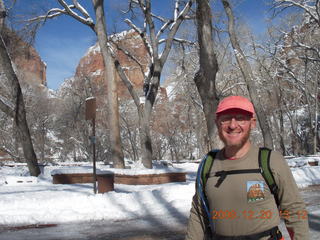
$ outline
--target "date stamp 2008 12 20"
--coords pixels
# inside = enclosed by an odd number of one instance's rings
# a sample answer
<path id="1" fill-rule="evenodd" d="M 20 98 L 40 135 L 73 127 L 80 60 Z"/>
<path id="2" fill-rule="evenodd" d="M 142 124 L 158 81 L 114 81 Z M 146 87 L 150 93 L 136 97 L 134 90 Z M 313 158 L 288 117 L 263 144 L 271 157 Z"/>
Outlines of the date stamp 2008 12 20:
<path id="1" fill-rule="evenodd" d="M 281 218 L 286 219 L 288 220 L 292 218 L 303 219 L 307 219 L 307 214 L 309 213 L 305 210 L 299 211 L 294 214 L 288 211 L 289 210 L 280 211 L 275 213 L 270 210 L 263 210 L 257 211 L 249 210 L 245 210 L 241 212 L 238 212 L 234 210 L 213 210 L 212 213 L 212 219 L 232 219 L 230 220 L 237 219 L 246 219 L 250 220 L 257 219 L 271 219 L 273 216 L 273 214 L 278 214 Z"/>

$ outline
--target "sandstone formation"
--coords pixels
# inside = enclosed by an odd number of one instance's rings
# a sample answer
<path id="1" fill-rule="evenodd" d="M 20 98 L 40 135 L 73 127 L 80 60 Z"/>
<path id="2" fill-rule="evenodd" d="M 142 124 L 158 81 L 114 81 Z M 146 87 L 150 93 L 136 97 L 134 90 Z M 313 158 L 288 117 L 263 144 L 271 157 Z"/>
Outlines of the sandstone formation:
<path id="1" fill-rule="evenodd" d="M 45 86 L 47 85 L 46 78 L 46 65 L 41 59 L 39 55 L 35 49 L 29 44 L 24 41 L 15 33 L 7 29 L 4 39 L 8 49 L 11 58 L 14 63 L 17 70 L 19 79 L 22 83 L 26 83 L 31 84 L 37 86 L 41 85 Z"/>
<path id="2" fill-rule="evenodd" d="M 122 50 L 129 52 L 143 65 L 143 70 L 145 70 L 148 62 L 147 51 L 139 35 L 133 31 L 126 31 L 112 36 L 113 45 L 118 59 L 121 65 L 125 70 L 128 77 L 133 84 L 135 89 L 142 93 L 144 76 L 138 64 L 133 59 L 128 57 Z M 76 69 L 75 79 L 89 79 L 92 85 L 96 86 L 96 95 L 105 95 L 107 92 L 107 86 L 104 77 L 104 72 L 105 72 L 103 60 L 100 49 L 99 44 L 97 43 L 90 48 L 80 62 Z M 116 78 L 118 82 L 118 94 L 120 99 L 130 99 L 130 96 L 126 86 L 123 83 L 117 73 L 109 73 L 112 74 L 116 74 Z"/>

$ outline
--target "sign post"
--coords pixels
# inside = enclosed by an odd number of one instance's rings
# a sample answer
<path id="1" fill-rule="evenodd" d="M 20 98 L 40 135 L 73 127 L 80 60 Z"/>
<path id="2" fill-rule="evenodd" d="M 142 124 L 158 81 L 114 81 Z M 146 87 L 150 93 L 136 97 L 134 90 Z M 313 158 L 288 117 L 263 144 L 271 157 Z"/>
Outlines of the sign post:
<path id="1" fill-rule="evenodd" d="M 86 99 L 86 109 L 85 113 L 86 117 L 86 120 L 91 120 L 92 122 L 92 136 L 90 136 L 91 144 L 92 144 L 93 158 L 93 181 L 94 193 L 95 195 L 97 191 L 96 180 L 97 182 L 96 171 L 96 153 L 95 146 L 96 142 L 95 131 L 95 127 L 96 109 L 96 100 L 94 97 L 90 97 Z"/>

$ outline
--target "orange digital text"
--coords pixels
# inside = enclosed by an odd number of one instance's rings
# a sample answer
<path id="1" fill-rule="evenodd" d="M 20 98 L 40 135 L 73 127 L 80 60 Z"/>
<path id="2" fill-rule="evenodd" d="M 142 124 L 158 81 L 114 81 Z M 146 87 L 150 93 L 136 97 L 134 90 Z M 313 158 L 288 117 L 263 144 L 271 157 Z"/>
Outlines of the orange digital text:
<path id="1" fill-rule="evenodd" d="M 307 219 L 307 214 L 308 214 L 306 210 L 299 211 L 294 214 L 287 210 L 281 210 L 277 212 L 273 212 L 270 210 L 264 210 L 256 211 L 250 210 L 238 211 L 238 212 L 234 210 L 213 210 L 212 213 L 212 219 L 228 219 L 232 220 L 237 219 L 260 219 L 264 220 L 265 219 L 269 219 L 273 218 L 275 214 L 279 215 L 281 219 L 282 218 L 288 220 L 292 218 L 301 219 Z"/>

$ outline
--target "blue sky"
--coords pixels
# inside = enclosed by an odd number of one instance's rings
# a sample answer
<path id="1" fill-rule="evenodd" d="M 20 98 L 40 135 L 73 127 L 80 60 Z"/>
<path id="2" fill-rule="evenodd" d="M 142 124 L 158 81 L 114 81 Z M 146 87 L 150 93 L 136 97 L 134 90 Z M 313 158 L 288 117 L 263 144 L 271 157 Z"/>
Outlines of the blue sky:
<path id="1" fill-rule="evenodd" d="M 35 47 L 42 59 L 47 65 L 47 83 L 49 88 L 56 90 L 66 78 L 73 76 L 80 59 L 82 58 L 89 47 L 95 44 L 96 40 L 95 34 L 87 27 L 66 16 L 56 20 L 48 21 L 40 30 L 36 39 Z"/>
<path id="2" fill-rule="evenodd" d="M 90 28 L 80 23 L 68 16 L 61 16 L 55 19 L 50 19 L 42 26 L 37 34 L 35 47 L 42 59 L 47 65 L 47 79 L 48 87 L 55 90 L 61 85 L 65 78 L 73 76 L 80 59 L 83 57 L 89 47 L 95 43 L 96 39 L 95 35 Z M 244 18 L 256 33 L 261 31 L 265 18 L 265 13 L 266 9 L 265 0 L 238 0 L 235 9 L 236 14 Z M 107 27 L 110 32 L 114 31 L 114 26 L 117 26 L 118 31 L 124 30 L 128 27 L 123 23 L 118 11 L 120 5 L 128 1 L 124 0 L 111 1 L 113 0 L 106 0 Z M 28 4 L 25 0 L 18 0 L 18 7 L 30 10 L 30 3 L 36 3 L 38 8 L 41 2 L 41 7 L 47 7 L 46 3 L 59 8 L 59 5 L 56 0 L 28 0 Z M 159 12 L 165 13 L 167 9 L 163 7 L 165 2 L 171 0 L 156 0 L 153 7 Z M 92 14 L 91 0 L 80 0 L 79 2 L 84 4 Z"/>

